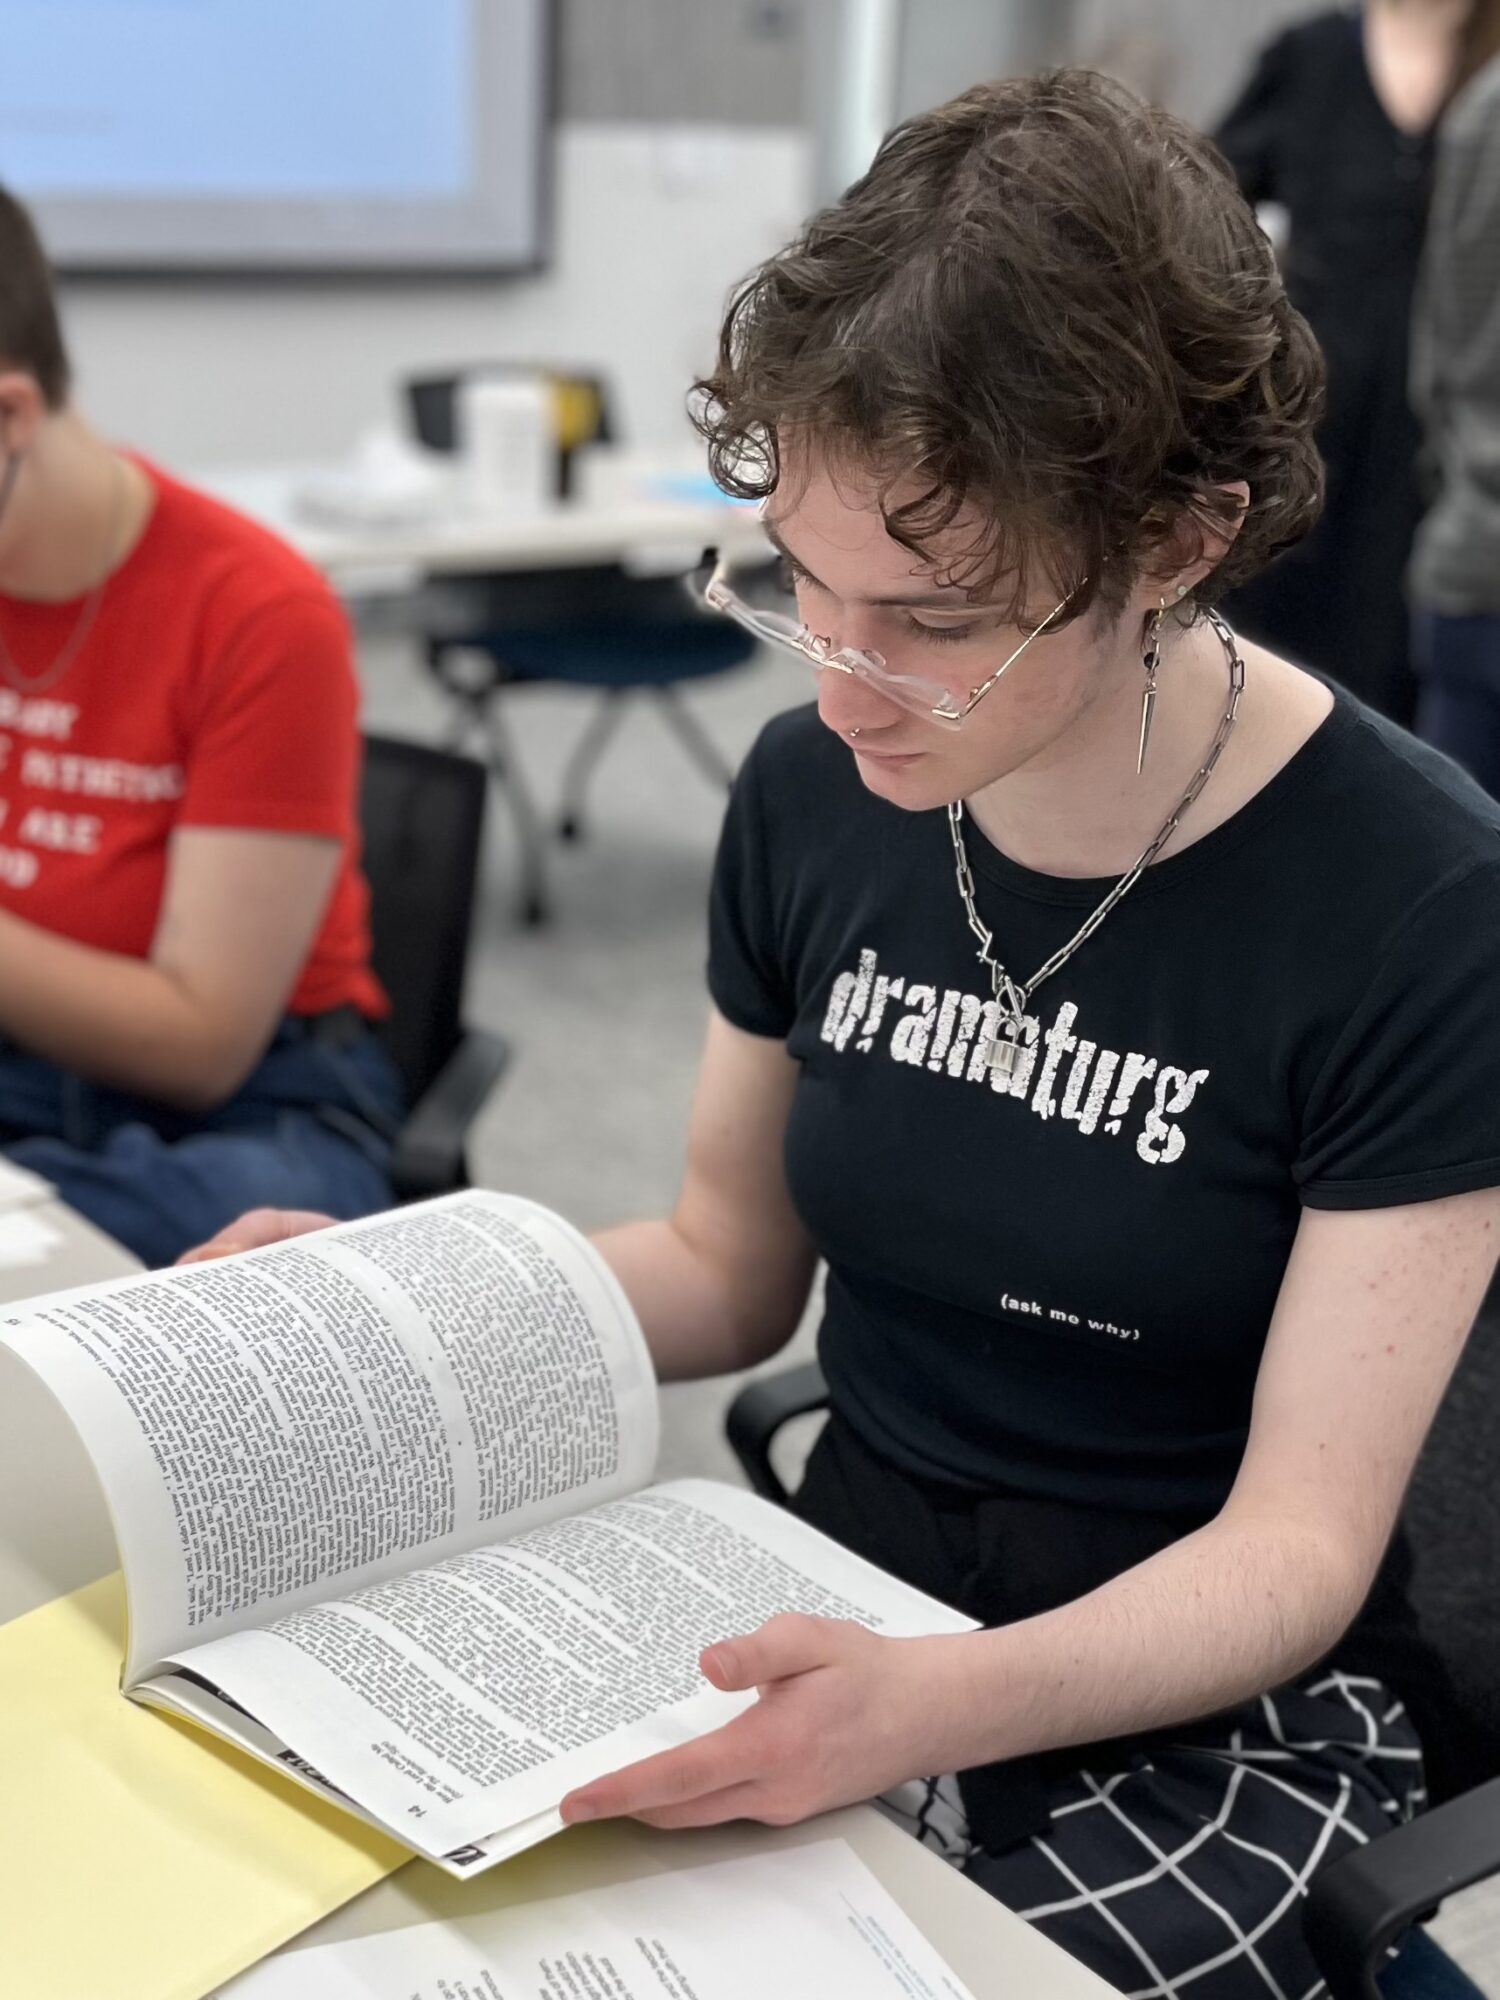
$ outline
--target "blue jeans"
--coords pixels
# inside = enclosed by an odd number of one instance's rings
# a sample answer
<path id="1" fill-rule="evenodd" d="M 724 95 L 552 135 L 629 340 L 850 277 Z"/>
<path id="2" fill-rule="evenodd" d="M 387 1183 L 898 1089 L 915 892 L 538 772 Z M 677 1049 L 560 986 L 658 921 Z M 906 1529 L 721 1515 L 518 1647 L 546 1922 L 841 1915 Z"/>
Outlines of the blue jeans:
<path id="1" fill-rule="evenodd" d="M 360 1023 L 336 1046 L 313 1025 L 291 1016 L 282 1023 L 264 1057 L 238 1093 L 211 1112 L 190 1112 L 87 1082 L 7 1043 L 0 1042 L 0 1151 L 52 1182 L 63 1200 L 152 1266 L 165 1265 L 253 1206 L 309 1208 L 347 1219 L 389 1207 L 394 1199 L 388 1176 L 391 1146 L 402 1115 L 401 1089 L 393 1066 L 374 1034 Z"/>
<path id="2" fill-rule="evenodd" d="M 1500 798 L 1500 615 L 1478 614 L 1460 616 L 1419 608 L 1413 618 L 1413 654 L 1419 678 L 1415 733 L 1459 763 L 1495 798 Z"/>

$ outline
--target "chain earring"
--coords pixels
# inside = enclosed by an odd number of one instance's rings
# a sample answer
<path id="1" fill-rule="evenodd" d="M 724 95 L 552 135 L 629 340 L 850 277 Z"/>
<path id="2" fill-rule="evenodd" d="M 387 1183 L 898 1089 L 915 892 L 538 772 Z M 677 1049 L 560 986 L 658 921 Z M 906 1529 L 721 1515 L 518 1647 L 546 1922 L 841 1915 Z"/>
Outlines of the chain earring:
<path id="1" fill-rule="evenodd" d="M 1146 676 L 1146 685 L 1143 691 L 1138 749 L 1137 774 L 1142 774 L 1150 736 L 1157 694 L 1157 676 L 1161 659 L 1161 630 L 1167 603 L 1163 597 L 1156 611 L 1149 616 L 1143 652 L 1143 665 Z"/>

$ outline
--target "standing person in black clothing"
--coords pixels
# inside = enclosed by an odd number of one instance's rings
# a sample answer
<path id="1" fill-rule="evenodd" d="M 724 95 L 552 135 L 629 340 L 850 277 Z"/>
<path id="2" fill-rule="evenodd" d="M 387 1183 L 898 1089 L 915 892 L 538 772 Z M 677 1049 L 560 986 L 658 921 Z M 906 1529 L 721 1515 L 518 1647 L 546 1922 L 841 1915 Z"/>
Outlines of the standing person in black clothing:
<path id="1" fill-rule="evenodd" d="M 1474 13 L 1462 88 L 1444 121 L 1440 165 L 1414 334 L 1413 401 L 1423 418 L 1432 503 L 1419 529 L 1409 579 L 1413 608 L 1414 651 L 1420 686 L 1416 732 L 1457 760 L 1500 799 L 1500 0 L 1481 0 Z"/>
<path id="2" fill-rule="evenodd" d="M 1434 168 L 1436 123 L 1455 83 L 1470 0 L 1373 0 L 1300 22 L 1272 42 L 1216 135 L 1249 201 L 1279 203 L 1290 217 L 1283 272 L 1290 299 L 1311 325 L 1327 357 L 1328 403 L 1318 438 L 1328 477 L 1323 519 L 1306 539 L 1224 605 L 1235 627 L 1312 668 L 1338 677 L 1362 699 L 1407 726 L 1416 706 L 1403 578 L 1421 509 L 1416 468 L 1418 429 L 1408 401 L 1410 322 Z"/>
<path id="3" fill-rule="evenodd" d="M 1500 811 L 1452 765 L 1290 663 L 1237 641 L 1212 604 L 1307 528 L 1317 506 L 1318 351 L 1221 159 L 1188 127 L 1095 77 L 1069 72 L 981 87 L 896 129 L 864 178 L 738 290 L 698 412 L 721 483 L 762 500 L 796 603 L 765 608 L 720 564 L 708 600 L 819 668 L 818 702 L 772 721 L 737 779 L 717 862 L 710 923 L 711 1019 L 676 1210 L 600 1236 L 665 1379 L 729 1372 L 770 1357 L 798 1326 L 819 1256 L 829 1268 L 820 1346 L 832 1407 L 795 1505 L 858 1552 L 972 1614 L 986 1629 L 954 1638 L 885 1641 L 846 1621 L 782 1617 L 703 1653 L 711 1682 L 761 1696 L 723 1730 L 579 1788 L 566 1819 L 630 1813 L 667 1827 L 746 1817 L 781 1823 L 878 1793 L 968 1875 L 1128 1993 L 1233 2000 L 1318 1991 L 1298 1912 L 1311 1872 L 1420 1807 L 1419 1661 L 1389 1544 L 1408 1474 L 1493 1269 L 1500 1219 Z M 220 1251 L 291 1233 L 307 1219 L 260 1214 L 226 1231 Z"/>

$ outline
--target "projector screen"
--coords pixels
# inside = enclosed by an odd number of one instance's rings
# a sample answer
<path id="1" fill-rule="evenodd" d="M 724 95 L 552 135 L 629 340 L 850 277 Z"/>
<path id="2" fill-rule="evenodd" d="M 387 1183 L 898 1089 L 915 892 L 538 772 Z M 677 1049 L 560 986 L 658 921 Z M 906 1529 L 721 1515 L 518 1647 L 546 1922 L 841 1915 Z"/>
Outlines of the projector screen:
<path id="1" fill-rule="evenodd" d="M 0 0 L 0 180 L 32 207 L 53 260 L 66 273 L 298 272 L 507 270 L 539 263 L 548 79 L 547 0 Z"/>

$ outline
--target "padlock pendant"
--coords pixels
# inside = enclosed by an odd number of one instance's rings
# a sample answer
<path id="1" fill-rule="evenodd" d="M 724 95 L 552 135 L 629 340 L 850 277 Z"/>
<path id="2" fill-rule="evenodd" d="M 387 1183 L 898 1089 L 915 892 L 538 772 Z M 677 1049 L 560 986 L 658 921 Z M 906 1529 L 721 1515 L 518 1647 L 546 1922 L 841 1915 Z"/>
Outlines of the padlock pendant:
<path id="1" fill-rule="evenodd" d="M 990 1051 L 990 1065 L 992 1076 L 997 1082 L 1003 1079 L 1007 1081 L 1014 1075 L 1019 1055 L 1017 1023 L 1009 1022 L 997 1030 Z"/>

